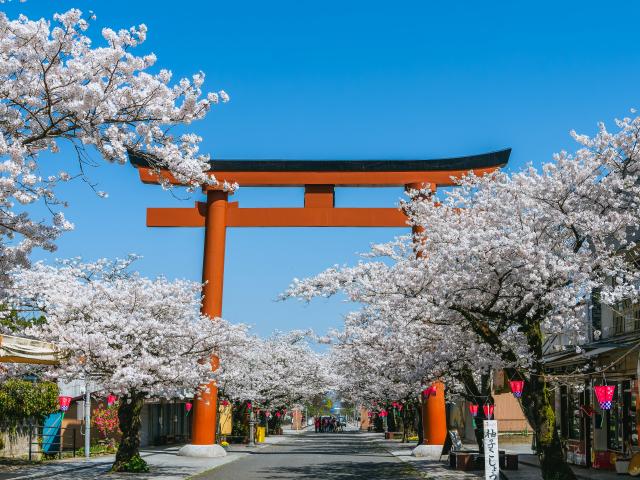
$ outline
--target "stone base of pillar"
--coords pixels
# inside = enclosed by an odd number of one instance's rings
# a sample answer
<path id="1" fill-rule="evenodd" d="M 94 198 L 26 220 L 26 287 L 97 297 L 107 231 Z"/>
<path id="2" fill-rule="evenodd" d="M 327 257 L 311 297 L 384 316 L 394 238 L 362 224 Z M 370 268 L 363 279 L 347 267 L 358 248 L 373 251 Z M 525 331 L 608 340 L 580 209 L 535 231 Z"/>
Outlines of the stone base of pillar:
<path id="1" fill-rule="evenodd" d="M 178 450 L 178 455 L 182 456 L 195 457 L 210 458 L 223 457 L 227 455 L 226 450 L 218 444 L 208 445 L 201 445 L 187 444 Z"/>
<path id="2" fill-rule="evenodd" d="M 421 444 L 414 448 L 412 452 L 412 456 L 419 457 L 431 460 L 439 460 L 443 449 L 443 445 L 431 445 Z"/>

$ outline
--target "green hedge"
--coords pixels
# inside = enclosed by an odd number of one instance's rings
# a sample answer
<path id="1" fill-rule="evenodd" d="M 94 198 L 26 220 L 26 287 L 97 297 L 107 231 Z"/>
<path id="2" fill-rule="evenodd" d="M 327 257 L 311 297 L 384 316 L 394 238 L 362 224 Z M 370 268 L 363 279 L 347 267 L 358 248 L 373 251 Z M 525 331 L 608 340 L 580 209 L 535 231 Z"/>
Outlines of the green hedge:
<path id="1" fill-rule="evenodd" d="M 59 409 L 58 398 L 59 393 L 58 386 L 52 382 L 35 382 L 19 379 L 8 379 L 0 384 L 0 422 L 11 425 L 15 425 L 26 419 L 32 418 L 37 422 L 41 422 L 46 415 L 55 412 Z"/>

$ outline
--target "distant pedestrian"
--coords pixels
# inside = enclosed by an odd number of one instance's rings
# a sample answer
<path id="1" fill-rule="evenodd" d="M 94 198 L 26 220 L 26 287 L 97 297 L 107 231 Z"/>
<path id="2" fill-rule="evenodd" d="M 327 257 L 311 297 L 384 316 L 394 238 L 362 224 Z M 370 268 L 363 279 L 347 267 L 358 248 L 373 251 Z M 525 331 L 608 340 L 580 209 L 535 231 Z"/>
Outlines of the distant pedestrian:
<path id="1" fill-rule="evenodd" d="M 321 423 L 320 418 L 316 416 L 314 420 L 315 429 L 315 433 L 318 433 L 320 430 Z"/>

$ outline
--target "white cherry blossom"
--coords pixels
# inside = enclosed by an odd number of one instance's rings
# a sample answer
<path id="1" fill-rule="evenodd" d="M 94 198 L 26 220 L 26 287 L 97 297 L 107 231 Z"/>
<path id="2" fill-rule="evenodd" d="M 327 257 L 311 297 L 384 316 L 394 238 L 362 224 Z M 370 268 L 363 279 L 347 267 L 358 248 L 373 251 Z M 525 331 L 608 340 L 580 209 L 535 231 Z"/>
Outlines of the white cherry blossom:
<path id="1" fill-rule="evenodd" d="M 208 175 L 209 157 L 199 153 L 200 136 L 184 131 L 184 127 L 205 116 L 213 103 L 229 100 L 225 92 L 202 95 L 203 72 L 172 83 L 172 73 L 165 68 L 154 74 L 156 58 L 153 54 L 137 56 L 132 52 L 147 38 L 147 27 L 143 25 L 117 31 L 107 28 L 102 29 L 102 41 L 95 41 L 86 34 L 91 21 L 84 19 L 80 10 L 73 9 L 54 16 L 53 22 L 43 19 L 31 20 L 24 16 L 12 20 L 0 11 L 0 273 L 0 288 L 5 284 L 7 272 L 16 266 L 27 265 L 29 253 L 37 246 L 52 251 L 60 233 L 73 227 L 60 211 L 66 203 L 56 195 L 56 185 L 84 175 L 84 168 L 95 155 L 108 162 L 123 164 L 128 161 L 128 150 L 147 155 L 152 167 L 166 169 L 180 181 L 192 187 L 206 183 L 213 184 L 216 180 Z M 30 217 L 28 206 L 42 203 L 55 214 L 51 220 Z M 77 173 L 71 174 L 55 164 L 57 157 L 76 156 L 78 162 Z M 69 165 L 68 161 L 59 158 L 58 164 Z"/>

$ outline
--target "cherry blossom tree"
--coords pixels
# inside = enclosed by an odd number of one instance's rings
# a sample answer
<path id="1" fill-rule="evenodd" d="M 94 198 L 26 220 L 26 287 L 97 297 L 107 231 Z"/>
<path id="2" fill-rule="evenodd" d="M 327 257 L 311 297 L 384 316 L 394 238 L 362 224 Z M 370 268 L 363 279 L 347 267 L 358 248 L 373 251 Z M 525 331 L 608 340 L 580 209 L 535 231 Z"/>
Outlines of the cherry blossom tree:
<path id="1" fill-rule="evenodd" d="M 218 382 L 220 394 L 234 401 L 249 401 L 254 405 L 268 410 L 294 406 L 319 393 L 324 393 L 331 390 L 333 378 L 323 355 L 311 349 L 308 340 L 312 332 L 295 330 L 288 332 L 277 332 L 269 338 L 263 339 L 256 336 L 249 337 L 248 346 L 238 349 L 228 350 L 226 354 L 221 356 Z"/>
<path id="2" fill-rule="evenodd" d="M 366 281 L 343 284 L 351 299 L 365 305 L 360 311 L 352 312 L 345 317 L 344 329 L 332 332 L 332 348 L 328 355 L 334 371 L 341 373 L 337 378 L 337 389 L 341 397 L 375 411 L 395 403 L 403 405 L 401 415 L 406 430 L 414 417 L 420 418 L 421 392 L 435 380 L 445 380 L 449 395 L 456 395 L 478 404 L 478 399 L 490 396 L 489 370 L 503 366 L 485 345 L 476 341 L 475 335 L 454 324 L 439 322 L 438 328 L 426 328 L 421 312 L 409 304 L 418 292 L 409 282 L 387 284 L 383 294 L 386 301 L 378 302 L 379 296 L 372 296 L 368 286 L 375 283 L 377 278 L 392 274 L 391 269 L 385 262 L 375 265 L 368 263 L 371 275 Z M 481 449 L 482 422 L 478 421 L 476 435 Z M 406 259 L 395 254 L 394 259 L 401 264 Z M 422 430 L 418 428 L 419 443 L 422 443 Z M 455 343 L 449 338 L 457 338 Z M 341 271 L 348 275 L 348 270 Z M 299 289 L 298 294 L 305 294 Z"/>
<path id="3" fill-rule="evenodd" d="M 423 232 L 374 249 L 372 255 L 382 257 L 380 261 L 368 261 L 351 268 L 331 269 L 314 278 L 295 282 L 288 294 L 306 298 L 343 291 L 352 299 L 384 311 L 402 306 L 406 319 L 419 319 L 424 328 L 442 331 L 441 341 L 432 348 L 453 352 L 475 343 L 482 346 L 477 357 L 478 367 L 468 362 L 466 368 L 482 368 L 488 348 L 491 363 L 503 364 L 509 376 L 526 380 L 521 406 L 534 431 L 544 479 L 569 479 L 575 476 L 564 460 L 556 428 L 550 384 L 555 378 L 544 369 L 543 346 L 551 337 L 562 336 L 566 345 L 576 345 L 586 341 L 586 309 L 592 289 L 600 288 L 602 301 L 611 303 L 624 298 L 637 298 L 639 286 L 635 252 L 640 202 L 640 117 L 617 120 L 618 131 L 611 133 L 602 125 L 594 137 L 572 134 L 582 146 L 573 156 L 563 152 L 537 170 L 532 167 L 511 175 L 501 171 L 481 178 L 470 175 L 460 181 L 459 187 L 440 198 L 414 191 L 411 200 L 403 205 L 412 225 Z M 463 335 L 452 335 L 450 329 L 457 326 Z"/>
<path id="4" fill-rule="evenodd" d="M 12 302 L 16 308 L 44 313 L 47 322 L 25 329 L 24 334 L 56 343 L 64 360 L 50 370 L 50 375 L 62 381 L 82 379 L 101 386 L 104 390 L 121 396 L 118 415 L 122 438 L 113 467 L 114 471 L 126 471 L 135 463 L 144 464 L 138 453 L 139 445 L 140 414 L 145 398 L 154 397 L 172 398 L 190 396 L 202 385 L 206 385 L 215 378 L 207 359 L 214 355 L 222 356 L 245 341 L 246 329 L 242 326 L 234 326 L 221 319 L 212 319 L 200 314 L 201 287 L 199 283 L 182 280 L 170 281 L 165 278 L 147 279 L 129 269 L 134 256 L 123 260 L 83 263 L 78 260 L 66 261 L 54 267 L 39 262 L 30 269 L 21 269 L 14 274 L 15 297 Z"/>
<path id="5" fill-rule="evenodd" d="M 205 117 L 212 104 L 229 99 L 225 92 L 202 94 L 203 72 L 172 84 L 172 74 L 167 68 L 151 74 L 157 59 L 153 54 L 137 56 L 131 52 L 146 40 L 146 25 L 116 31 L 106 27 L 102 31 L 103 41 L 98 46 L 86 33 L 91 21 L 84 18 L 80 10 L 73 9 L 54 16 L 53 23 L 44 19 L 31 20 L 23 16 L 13 20 L 0 11 L 0 190 L 0 288 L 6 284 L 8 272 L 14 267 L 28 265 L 28 254 L 37 246 L 52 251 L 60 233 L 73 227 L 62 212 L 65 202 L 56 195 L 56 185 L 79 176 L 91 183 L 84 172 L 94 152 L 109 163 L 125 164 L 128 160 L 127 153 L 132 150 L 148 157 L 152 167 L 168 169 L 179 181 L 192 187 L 205 183 L 215 183 L 215 179 L 207 175 L 209 157 L 198 152 L 201 138 L 180 128 Z M 31 218 L 27 206 L 42 202 L 52 213 L 51 220 Z M 78 158 L 77 173 L 68 173 L 63 167 L 69 154 Z"/>

